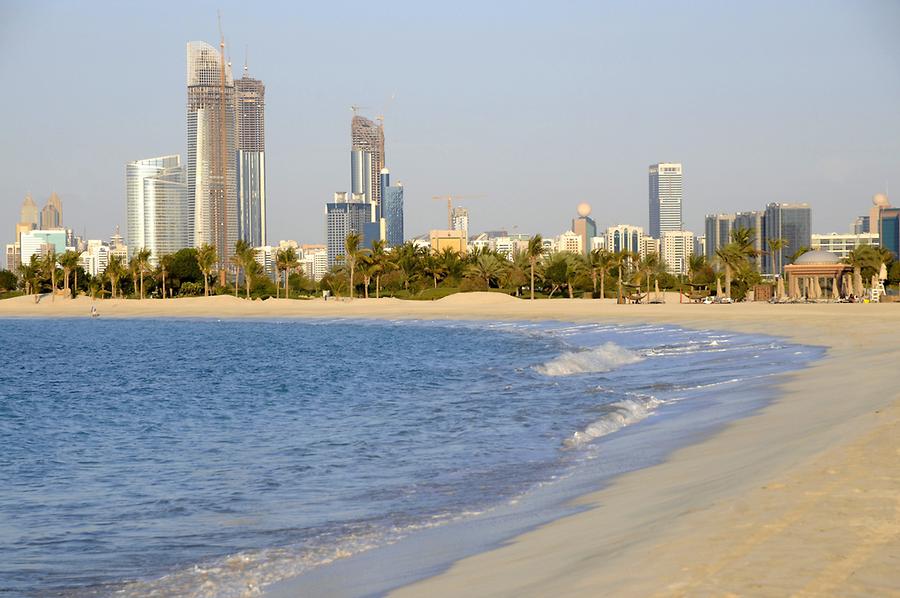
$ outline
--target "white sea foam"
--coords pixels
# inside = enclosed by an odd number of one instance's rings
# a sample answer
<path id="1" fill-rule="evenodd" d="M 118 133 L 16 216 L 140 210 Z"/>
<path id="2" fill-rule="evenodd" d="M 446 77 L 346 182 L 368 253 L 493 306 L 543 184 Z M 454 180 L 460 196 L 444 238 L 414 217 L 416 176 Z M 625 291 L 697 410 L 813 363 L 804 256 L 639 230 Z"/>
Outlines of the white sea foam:
<path id="1" fill-rule="evenodd" d="M 638 354 L 614 343 L 608 342 L 603 345 L 592 349 L 565 353 L 543 364 L 533 367 L 537 372 L 549 376 L 566 376 L 576 374 L 606 372 L 622 366 L 639 362 L 645 359 Z"/>
<path id="2" fill-rule="evenodd" d="M 564 446 L 571 448 L 577 448 L 603 436 L 613 433 L 627 426 L 639 422 L 647 417 L 663 402 L 653 397 L 627 398 L 607 405 L 608 410 L 602 417 L 589 425 L 582 431 L 575 432 L 572 436 L 564 441 Z"/>

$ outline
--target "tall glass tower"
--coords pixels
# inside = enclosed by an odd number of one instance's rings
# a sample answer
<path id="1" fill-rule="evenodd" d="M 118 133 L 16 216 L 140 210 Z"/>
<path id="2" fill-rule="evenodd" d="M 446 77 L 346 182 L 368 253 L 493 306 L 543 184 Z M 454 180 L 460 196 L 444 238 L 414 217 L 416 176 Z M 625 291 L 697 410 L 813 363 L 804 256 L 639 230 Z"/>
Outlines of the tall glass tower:
<path id="1" fill-rule="evenodd" d="M 126 166 L 127 232 L 128 253 L 132 255 L 144 248 L 151 250 L 151 259 L 155 264 L 160 257 L 193 245 L 193 229 L 191 225 L 192 205 L 187 196 L 186 172 L 178 154 L 128 162 Z"/>
<path id="2" fill-rule="evenodd" d="M 385 147 L 383 126 L 359 115 L 354 115 L 351 122 L 351 162 L 354 178 L 358 167 L 363 172 L 359 173 L 368 180 L 360 185 L 371 192 L 367 200 L 377 204 L 381 204 L 381 191 L 379 181 L 380 173 L 385 165 Z M 358 156 L 357 152 L 367 153 L 370 157 Z M 354 191 L 354 193 L 360 193 L 364 191 Z"/>
<path id="3" fill-rule="evenodd" d="M 187 184 L 189 199 L 193 205 L 193 245 L 198 246 L 205 243 L 214 244 L 218 251 L 220 268 L 224 267 L 232 253 L 238 237 L 238 215 L 235 149 L 235 106 L 234 83 L 230 66 L 223 62 L 220 50 L 204 42 L 194 41 L 187 44 L 187 119 L 188 139 Z"/>
<path id="4" fill-rule="evenodd" d="M 404 229 L 403 198 L 404 190 L 402 183 L 392 186 L 390 184 L 390 174 L 387 168 L 381 170 L 381 185 L 383 206 L 382 215 L 385 222 L 385 238 L 387 247 L 395 247 L 404 244 Z"/>
<path id="5" fill-rule="evenodd" d="M 266 189 L 265 166 L 265 130 L 264 121 L 265 99 L 265 87 L 262 81 L 248 77 L 246 64 L 243 77 L 235 81 L 236 117 L 237 132 L 238 216 L 239 237 L 255 247 L 266 245 Z"/>
<path id="6" fill-rule="evenodd" d="M 767 273 L 776 275 L 780 275 L 783 271 L 784 266 L 792 262 L 789 256 L 793 255 L 802 248 L 810 249 L 811 245 L 811 209 L 808 204 L 769 203 L 766 208 L 765 215 L 765 242 L 767 248 L 771 240 L 782 239 L 787 245 L 783 248 L 769 253 L 767 261 Z"/>
<path id="7" fill-rule="evenodd" d="M 649 166 L 649 233 L 651 237 L 659 239 L 662 232 L 670 232 L 681 231 L 683 226 L 682 209 L 682 163 L 657 163 Z"/>

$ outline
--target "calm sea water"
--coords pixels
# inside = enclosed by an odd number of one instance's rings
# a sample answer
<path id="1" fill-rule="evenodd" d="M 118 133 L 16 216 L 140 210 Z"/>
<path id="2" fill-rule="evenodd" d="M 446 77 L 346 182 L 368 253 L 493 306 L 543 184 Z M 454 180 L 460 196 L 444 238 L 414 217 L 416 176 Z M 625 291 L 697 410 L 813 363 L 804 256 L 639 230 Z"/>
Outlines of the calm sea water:
<path id="1" fill-rule="evenodd" d="M 727 421 L 763 404 L 771 395 L 767 379 L 818 357 L 822 351 L 771 338 L 653 326 L 571 325 L 547 323 L 313 321 L 101 320 L 0 320 L 0 520 L 0 591 L 15 595 L 242 596 L 268 583 L 437 527 L 468 519 L 572 473 L 600 476 L 606 441 L 639 426 L 652 433 L 658 422 Z M 650 458 L 638 450 L 614 456 L 636 468 Z"/>

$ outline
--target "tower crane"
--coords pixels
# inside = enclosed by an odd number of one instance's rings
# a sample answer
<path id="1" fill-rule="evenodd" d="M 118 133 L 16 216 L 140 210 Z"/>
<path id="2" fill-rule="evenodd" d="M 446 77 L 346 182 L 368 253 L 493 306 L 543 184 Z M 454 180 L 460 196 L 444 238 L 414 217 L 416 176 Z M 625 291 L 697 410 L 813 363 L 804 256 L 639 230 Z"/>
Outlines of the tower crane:
<path id="1" fill-rule="evenodd" d="M 446 200 L 447 204 L 448 230 L 453 229 L 452 212 L 452 204 L 453 200 L 466 199 L 474 199 L 484 197 L 481 195 L 445 195 L 441 196 L 433 196 L 432 200 Z"/>

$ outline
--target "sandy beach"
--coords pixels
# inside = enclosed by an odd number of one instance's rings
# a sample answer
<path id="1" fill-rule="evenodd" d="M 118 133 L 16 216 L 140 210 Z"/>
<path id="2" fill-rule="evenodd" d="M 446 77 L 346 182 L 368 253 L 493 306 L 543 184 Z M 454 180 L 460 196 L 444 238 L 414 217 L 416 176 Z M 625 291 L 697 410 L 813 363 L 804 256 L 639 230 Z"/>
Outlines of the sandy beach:
<path id="1" fill-rule="evenodd" d="M 824 359 L 783 378 L 780 398 L 757 414 L 733 423 L 705 441 L 677 451 L 664 463 L 620 476 L 608 487 L 578 500 L 591 508 L 533 530 L 496 549 L 461 560 L 439 575 L 395 591 L 400 596 L 590 596 L 607 595 L 900 596 L 900 318 L 900 306 L 848 304 L 794 305 L 743 304 L 710 306 L 679 304 L 677 295 L 669 295 L 665 305 L 616 305 L 611 301 L 581 300 L 525 301 L 494 293 L 470 293 L 429 302 L 388 299 L 247 301 L 227 296 L 165 300 L 78 300 L 22 297 L 0 301 L 0 317 L 88 317 L 94 304 L 102 318 L 163 317 L 263 318 L 322 317 L 592 321 L 669 323 L 687 327 L 770 334 L 829 348 Z"/>

